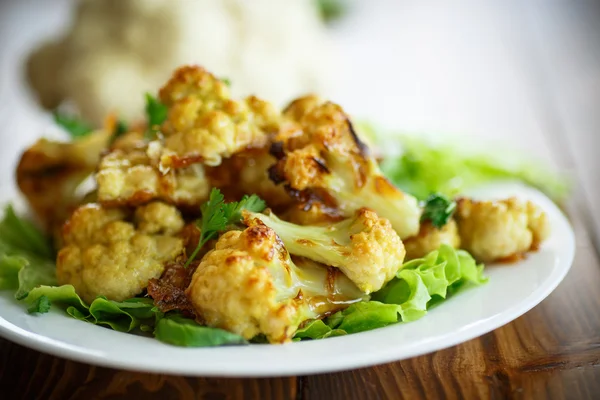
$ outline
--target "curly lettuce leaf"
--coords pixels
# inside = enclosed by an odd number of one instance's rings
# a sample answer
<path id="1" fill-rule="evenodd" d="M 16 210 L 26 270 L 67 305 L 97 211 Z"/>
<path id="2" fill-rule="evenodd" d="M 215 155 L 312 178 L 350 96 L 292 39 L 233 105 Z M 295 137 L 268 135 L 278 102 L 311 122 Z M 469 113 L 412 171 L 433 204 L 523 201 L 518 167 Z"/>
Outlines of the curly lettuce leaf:
<path id="1" fill-rule="evenodd" d="M 328 330 L 339 330 L 349 334 L 375 329 L 399 322 L 411 322 L 421 318 L 427 314 L 427 310 L 441 302 L 460 289 L 485 283 L 488 279 L 483 276 L 483 265 L 478 265 L 470 254 L 462 250 L 456 250 L 447 245 L 442 245 L 439 250 L 432 252 L 423 258 L 410 261 L 405 263 L 394 279 L 380 290 L 372 295 L 371 301 L 358 303 L 352 305 L 346 309 L 336 313 L 322 321 L 313 321 L 297 333 L 296 338 L 305 339 L 317 339 L 324 338 Z"/>
<path id="2" fill-rule="evenodd" d="M 350 334 L 379 328 L 398 322 L 398 306 L 393 304 L 386 304 L 374 301 L 356 303 L 345 309 L 327 318 L 326 322 L 329 327 L 333 329 L 338 329 Z"/>
<path id="3" fill-rule="evenodd" d="M 342 329 L 333 328 L 325 323 L 323 320 L 311 320 L 304 323 L 302 327 L 297 330 L 294 336 L 295 341 L 299 340 L 308 339 L 322 339 L 330 337 L 346 335 L 348 332 Z"/>
<path id="4" fill-rule="evenodd" d="M 221 329 L 202 326 L 191 319 L 185 318 L 178 314 L 166 315 L 157 322 L 154 332 L 155 338 L 165 343 L 186 347 L 206 347 L 226 345 L 246 344 L 247 342 L 244 338 L 236 334 Z"/>
<path id="5" fill-rule="evenodd" d="M 0 289 L 16 289 L 15 298 L 22 299 L 27 296 L 28 292 L 39 285 L 52 285 L 56 284 L 55 272 L 54 253 L 49 241 L 32 223 L 16 215 L 10 204 L 5 208 L 3 218 L 0 222 Z"/>
<path id="6" fill-rule="evenodd" d="M 456 196 L 466 189 L 477 185 L 499 180 L 519 180 L 540 190 L 556 201 L 563 201 L 569 193 L 569 186 L 568 181 L 544 165 L 539 165 L 530 161 L 523 161 L 511 165 L 505 161 L 491 155 L 477 154 L 470 154 L 451 144 L 435 145 L 421 139 L 406 136 L 397 138 L 401 143 L 403 150 L 402 155 L 386 157 L 381 166 L 384 173 L 393 183 L 403 190 L 423 200 L 433 193 L 441 193 L 450 197 Z"/>
<path id="7" fill-rule="evenodd" d="M 438 250 L 432 252 L 423 258 L 410 261 L 404 264 L 397 276 L 379 291 L 373 294 L 372 299 L 387 304 L 397 304 L 402 321 L 407 322 L 416 320 L 424 316 L 431 305 L 447 298 L 449 293 L 454 291 L 456 287 L 468 285 L 479 285 L 487 282 L 487 278 L 483 276 L 484 265 L 478 265 L 470 254 L 463 250 L 457 250 L 444 243 Z"/>
<path id="8" fill-rule="evenodd" d="M 126 300 L 122 302 L 117 302 L 101 297 L 96 298 L 89 306 L 78 296 L 72 285 L 63 285 L 61 286 L 40 286 L 31 290 L 24 301 L 31 307 L 44 297 L 48 299 L 50 304 L 60 306 L 72 317 L 90 323 L 107 326 L 114 330 L 122 332 L 130 332 L 148 320 L 154 319 L 155 313 L 152 299 L 146 298 L 135 298 Z"/>
<path id="9" fill-rule="evenodd" d="M 32 255 L 38 258 L 49 259 L 54 258 L 54 253 L 50 243 L 46 236 L 31 222 L 17 216 L 11 204 L 5 207 L 2 221 L 0 221 L 0 252 L 11 255 L 21 254 L 26 255 Z"/>

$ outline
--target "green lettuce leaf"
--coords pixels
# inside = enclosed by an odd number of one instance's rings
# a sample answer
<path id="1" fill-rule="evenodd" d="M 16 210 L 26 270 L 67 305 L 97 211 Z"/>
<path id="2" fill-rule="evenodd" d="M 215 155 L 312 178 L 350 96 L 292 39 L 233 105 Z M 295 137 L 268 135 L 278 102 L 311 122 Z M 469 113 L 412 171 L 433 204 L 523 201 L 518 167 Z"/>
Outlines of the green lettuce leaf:
<path id="1" fill-rule="evenodd" d="M 135 298 L 126 300 L 122 302 L 117 302 L 101 297 L 96 298 L 89 306 L 78 296 L 72 285 L 63 285 L 61 286 L 40 286 L 31 290 L 24 301 L 31 307 L 43 297 L 47 298 L 52 305 L 57 305 L 66 310 L 67 314 L 74 318 L 94 324 L 107 326 L 114 330 L 122 332 L 129 332 L 138 327 L 143 323 L 156 318 L 152 299 L 146 298 Z"/>
<path id="2" fill-rule="evenodd" d="M 327 318 L 326 323 L 332 329 L 336 329 L 341 330 L 349 334 L 375 329 L 389 325 L 398 321 L 398 306 L 393 304 L 386 304 L 374 301 L 356 303 L 345 309 Z"/>
<path id="3" fill-rule="evenodd" d="M 15 298 L 22 299 L 35 287 L 41 285 L 56 285 L 54 253 L 49 241 L 32 223 L 16 215 L 10 204 L 5 209 L 3 218 L 0 222 L 0 289 L 16 289 Z"/>
<path id="4" fill-rule="evenodd" d="M 417 320 L 426 315 L 428 309 L 440 303 L 450 295 L 455 293 L 460 289 L 485 283 L 488 279 L 483 276 L 483 265 L 477 265 L 475 261 L 470 254 L 462 250 L 456 250 L 447 245 L 442 245 L 439 250 L 432 252 L 423 258 L 410 261 L 404 264 L 397 276 L 377 292 L 373 293 L 371 301 L 358 303 L 352 305 L 346 309 L 330 316 L 323 322 L 314 322 L 305 326 L 296 337 L 316 339 L 325 337 L 326 328 L 342 330 L 348 334 L 370 330 L 386 326 L 398 322 L 409 322 Z"/>
<path id="5" fill-rule="evenodd" d="M 34 302 L 29 306 L 27 310 L 30 314 L 34 313 L 38 313 L 41 314 L 46 313 L 50 310 L 51 304 L 51 303 L 48 297 L 44 295 L 42 295 Z"/>
<path id="6" fill-rule="evenodd" d="M 244 338 L 236 334 L 220 329 L 201 326 L 191 319 L 185 318 L 178 314 L 166 315 L 157 322 L 154 332 L 155 338 L 165 343 L 186 347 L 203 347 L 240 344 L 246 344 L 247 342 Z"/>
<path id="7" fill-rule="evenodd" d="M 440 145 L 435 145 L 421 139 L 406 136 L 398 138 L 404 150 L 400 156 L 385 158 L 381 166 L 384 173 L 392 182 L 403 190 L 412 194 L 422 200 L 426 199 L 431 193 L 441 193 L 452 198 L 466 189 L 477 185 L 504 179 L 519 180 L 542 191 L 556 201 L 563 201 L 569 193 L 569 186 L 568 182 L 545 165 L 539 165 L 530 161 L 524 161 L 510 164 L 503 159 L 489 155 L 468 153 L 456 146 L 450 144 Z"/>
<path id="8" fill-rule="evenodd" d="M 464 287 L 468 285 L 479 285 L 487 282 L 487 278 L 483 276 L 484 265 L 478 265 L 470 254 L 463 250 L 457 250 L 448 245 L 444 244 L 438 250 L 432 252 L 423 258 L 410 261 L 404 264 L 397 276 L 379 291 L 373 294 L 372 299 L 387 304 L 396 304 L 402 321 L 407 322 L 417 320 L 425 315 L 429 307 L 447 298 L 448 294 L 456 291 L 458 287 Z"/>
<path id="9" fill-rule="evenodd" d="M 335 329 L 326 324 L 323 320 L 311 320 L 304 323 L 304 324 L 301 328 L 297 330 L 294 336 L 294 340 L 315 339 L 321 339 L 329 337 L 346 335 L 348 333 L 342 329 Z"/>

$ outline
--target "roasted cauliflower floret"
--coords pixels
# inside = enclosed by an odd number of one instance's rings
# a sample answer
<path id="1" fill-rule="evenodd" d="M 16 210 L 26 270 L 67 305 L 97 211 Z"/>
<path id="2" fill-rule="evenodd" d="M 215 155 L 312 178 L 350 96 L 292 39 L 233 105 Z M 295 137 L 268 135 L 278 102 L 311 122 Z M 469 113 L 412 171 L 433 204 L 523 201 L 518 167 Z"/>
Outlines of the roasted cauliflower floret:
<path id="1" fill-rule="evenodd" d="M 510 198 L 505 200 L 493 201 L 477 201 L 466 199 L 462 199 L 458 201 L 456 216 L 461 243 L 461 247 L 467 250 L 477 259 L 483 262 L 491 262 L 517 256 L 538 247 L 540 243 L 548 237 L 550 230 L 549 222 L 545 213 L 538 207 L 529 201 L 522 201 L 516 198 Z"/>
<path id="2" fill-rule="evenodd" d="M 430 221 L 422 223 L 418 235 L 408 238 L 403 241 L 406 251 L 406 259 L 410 260 L 424 257 L 431 252 L 437 250 L 442 244 L 446 244 L 454 248 L 460 248 L 460 238 L 458 234 L 457 224 L 454 220 L 450 220 L 445 225 L 440 228 L 436 228 Z"/>
<path id="3" fill-rule="evenodd" d="M 27 199 L 30 205 L 47 229 L 51 229 L 55 224 L 62 224 L 72 210 L 80 203 L 82 197 L 76 189 L 92 174 L 96 167 L 102 151 L 107 147 L 111 133 L 106 130 L 101 130 L 70 142 L 59 142 L 41 139 L 23 153 L 16 171 L 16 178 L 18 186 Z"/>
<path id="4" fill-rule="evenodd" d="M 185 66 L 178 69 L 159 93 L 160 100 L 169 108 L 167 120 L 163 123 L 161 131 L 165 138 L 165 150 L 161 158 L 162 168 L 176 168 L 200 161 L 207 165 L 213 166 L 220 165 L 222 158 L 229 157 L 241 150 L 248 148 L 260 148 L 267 145 L 269 135 L 278 132 L 281 114 L 274 106 L 253 96 L 248 97 L 242 101 L 231 100 L 228 86 L 223 82 L 199 66 Z"/>
<path id="5" fill-rule="evenodd" d="M 353 216 L 354 212 L 364 207 L 369 207 L 382 217 L 388 219 L 401 238 L 417 235 L 419 228 L 420 209 L 415 198 L 398 190 L 383 176 L 375 160 L 368 152 L 368 148 L 359 140 L 348 117 L 338 105 L 329 102 L 323 103 L 313 96 L 296 100 L 286 109 L 285 116 L 299 123 L 300 130 L 282 129 L 274 140 L 271 149 L 273 155 L 278 158 L 278 162 L 270 169 L 270 177 L 274 182 L 284 184 L 290 194 L 302 202 L 311 203 L 318 202 L 329 208 L 338 208 L 345 217 Z"/>
<path id="6" fill-rule="evenodd" d="M 96 204 L 87 204 L 77 209 L 63 227 L 64 247 L 60 249 L 57 259 L 57 279 L 59 284 L 72 284 L 82 298 L 89 303 L 101 294 L 111 300 L 120 301 L 136 296 L 146 288 L 149 280 L 160 276 L 166 263 L 174 260 L 183 253 L 183 240 L 172 235 L 184 224 L 176 208 L 158 203 L 152 203 L 136 210 L 133 223 L 129 221 L 130 213 L 121 209 L 108 209 Z"/>
<path id="7" fill-rule="evenodd" d="M 280 215 L 283 220 L 299 225 L 326 225 L 331 223 L 338 222 L 345 219 L 339 210 L 329 208 L 320 203 L 304 204 L 298 203 L 300 204 L 293 204 L 285 209 Z"/>
<path id="8" fill-rule="evenodd" d="M 282 343 L 291 339 L 300 323 L 308 319 L 316 318 L 344 307 L 340 304 L 364 299 L 364 295 L 344 276 L 321 266 L 309 265 L 303 268 L 297 267 L 290 258 L 281 241 L 273 230 L 262 224 L 257 224 L 242 231 L 230 231 L 222 235 L 215 248 L 204 256 L 193 275 L 191 283 L 186 292 L 198 316 L 209 325 L 232 331 L 248 339 L 263 333 L 271 343 Z"/>
<path id="9" fill-rule="evenodd" d="M 287 249 L 291 254 L 305 257 L 324 264 L 338 268 L 366 294 L 379 290 L 386 283 L 393 278 L 402 265 L 405 255 L 405 250 L 401 240 L 387 219 L 379 218 L 376 213 L 367 209 L 359 209 L 354 217 L 326 226 L 301 226 L 283 221 L 272 214 L 268 215 L 244 211 L 244 223 L 249 226 L 262 223 L 272 228 L 283 241 Z"/>
<path id="10" fill-rule="evenodd" d="M 245 195 L 256 194 L 268 203 L 272 208 L 280 208 L 289 205 L 293 200 L 287 193 L 282 186 L 274 184 L 268 177 L 268 168 L 277 160 L 268 153 L 268 149 L 264 149 L 258 150 L 254 149 L 240 152 L 229 158 L 224 160 L 219 166 L 206 168 L 206 172 L 207 178 L 212 186 L 219 188 L 224 194 L 226 198 L 233 199 L 238 199 Z"/>
<path id="11" fill-rule="evenodd" d="M 123 205 L 136 206 L 157 199 L 181 206 L 196 206 L 206 199 L 210 188 L 205 176 L 203 165 L 194 164 L 186 168 L 161 172 L 155 155 L 160 144 L 153 142 L 146 147 L 126 149 L 116 149 L 108 153 L 101 159 L 96 176 L 98 187 L 98 202 L 107 205 Z"/>

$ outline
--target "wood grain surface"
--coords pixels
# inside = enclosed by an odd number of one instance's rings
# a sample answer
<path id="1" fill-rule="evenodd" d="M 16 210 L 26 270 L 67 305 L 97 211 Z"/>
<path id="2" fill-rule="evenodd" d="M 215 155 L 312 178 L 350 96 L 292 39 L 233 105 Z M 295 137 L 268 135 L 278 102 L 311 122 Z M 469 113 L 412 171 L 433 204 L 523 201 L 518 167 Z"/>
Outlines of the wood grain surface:
<path id="1" fill-rule="evenodd" d="M 451 348 L 409 360 L 345 372 L 311 376 L 262 379 L 229 379 L 197 378 L 130 372 L 91 366 L 43 354 L 0 339 L 0 397 L 8 399 L 236 399 L 305 399 L 466 398 L 555 398 L 592 399 L 600 395 L 600 261 L 580 218 L 571 214 L 577 238 L 576 258 L 572 270 L 557 290 L 537 307 L 512 323 L 481 337 Z"/>

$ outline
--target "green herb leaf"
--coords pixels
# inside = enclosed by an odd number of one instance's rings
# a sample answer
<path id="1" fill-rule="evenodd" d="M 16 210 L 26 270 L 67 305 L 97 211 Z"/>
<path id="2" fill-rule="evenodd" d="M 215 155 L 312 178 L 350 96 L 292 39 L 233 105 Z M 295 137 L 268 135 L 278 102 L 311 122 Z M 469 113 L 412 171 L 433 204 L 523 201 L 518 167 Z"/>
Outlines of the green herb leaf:
<path id="1" fill-rule="evenodd" d="M 219 79 L 228 86 L 231 86 L 231 80 L 229 78 L 225 77 Z"/>
<path id="2" fill-rule="evenodd" d="M 347 6 L 343 0 L 316 0 L 317 7 L 320 14 L 322 18 L 325 22 L 329 22 L 336 19 L 340 17 L 345 13 Z"/>
<path id="3" fill-rule="evenodd" d="M 27 310 L 29 314 L 35 313 L 39 313 L 41 314 L 46 313 L 50 310 L 51 304 L 50 300 L 47 296 L 43 295 L 39 297 L 38 297 L 36 301 L 30 306 L 29 306 Z"/>
<path id="4" fill-rule="evenodd" d="M 224 203 L 224 197 L 219 189 L 213 188 L 209 196 L 209 200 L 201 206 L 202 217 L 198 225 L 201 233 L 199 243 L 184 265 L 186 268 L 191 263 L 205 243 L 212 239 L 229 226 L 240 222 L 242 210 L 247 210 L 255 212 L 263 211 L 266 206 L 265 202 L 256 195 L 245 196 L 238 202 Z"/>
<path id="5" fill-rule="evenodd" d="M 247 342 L 244 338 L 236 334 L 223 330 L 199 325 L 193 320 L 185 318 L 178 314 L 166 315 L 166 316 L 158 321 L 154 332 L 155 338 L 165 343 L 187 347 L 208 347 L 226 345 L 246 344 Z"/>
<path id="6" fill-rule="evenodd" d="M 87 135 L 93 131 L 93 127 L 86 122 L 74 116 L 67 115 L 58 111 L 53 112 L 54 121 L 65 130 L 74 138 L 82 137 Z"/>
<path id="7" fill-rule="evenodd" d="M 451 218 L 456 208 L 456 203 L 441 194 L 437 193 L 431 195 L 426 199 L 421 220 L 422 221 L 430 221 L 434 227 L 439 228 L 443 227 Z"/>
<path id="8" fill-rule="evenodd" d="M 120 137 L 127 133 L 129 129 L 128 126 L 125 121 L 121 120 L 117 120 L 112 134 L 109 143 L 109 145 L 111 145 Z"/>
<path id="9" fill-rule="evenodd" d="M 166 120 L 168 113 L 168 107 L 160 102 L 157 98 L 146 92 L 146 105 L 145 109 L 147 117 L 148 125 L 148 129 L 145 135 L 150 138 L 154 138 L 162 123 Z"/>
<path id="10" fill-rule="evenodd" d="M 251 196 L 244 195 L 242 199 L 238 202 L 232 202 L 224 204 L 223 207 L 224 215 L 227 220 L 228 225 L 234 224 L 240 222 L 242 218 L 242 211 L 246 210 L 252 212 L 262 212 L 266 207 L 266 203 L 260 197 L 253 193 Z"/>

